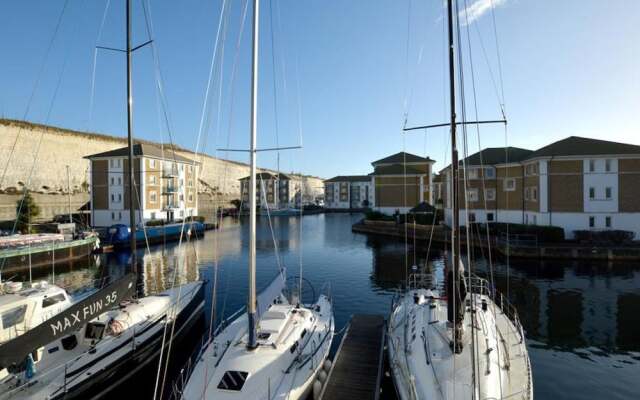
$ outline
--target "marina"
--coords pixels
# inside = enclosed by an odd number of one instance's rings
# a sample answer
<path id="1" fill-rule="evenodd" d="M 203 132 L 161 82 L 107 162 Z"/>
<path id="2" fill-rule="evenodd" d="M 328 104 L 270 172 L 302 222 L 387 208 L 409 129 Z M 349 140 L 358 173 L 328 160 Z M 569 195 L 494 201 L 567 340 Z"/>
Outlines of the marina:
<path id="1" fill-rule="evenodd" d="M 542 398 L 568 399 L 595 396 L 618 399 L 635 398 L 640 391 L 636 378 L 640 372 L 640 348 L 634 339 L 638 336 L 635 308 L 640 306 L 640 270 L 635 264 L 618 262 L 533 261 L 512 261 L 510 268 L 499 262 L 494 265 L 496 283 L 504 294 L 508 293 L 517 306 L 527 342 L 531 343 L 530 354 L 535 393 Z M 298 218 L 274 218 L 282 260 L 287 265 L 295 265 L 302 249 L 305 262 L 305 276 L 316 288 L 326 281 L 332 281 L 332 295 L 341 305 L 335 309 L 336 333 L 342 333 L 354 314 L 388 314 L 393 299 L 404 280 L 405 247 L 403 242 L 389 242 L 378 237 L 352 233 L 350 227 L 363 217 L 358 214 L 337 213 L 305 216 L 302 221 L 304 229 L 301 243 L 297 232 Z M 146 293 L 152 294 L 164 290 L 172 281 L 173 274 L 177 273 L 177 283 L 206 279 L 204 321 L 210 321 L 214 265 L 218 265 L 219 286 L 216 317 L 218 321 L 245 305 L 248 226 L 243 220 L 226 219 L 219 231 L 208 231 L 203 239 L 181 249 L 175 244 L 152 247 L 149 254 L 140 251 L 142 281 Z M 99 255 L 95 261 L 70 267 L 60 266 L 60 273 L 56 272 L 56 284 L 88 285 L 104 274 L 114 277 L 124 276 L 123 261 L 129 258 L 128 252 L 116 252 Z M 258 255 L 257 285 L 260 290 L 272 279 L 276 260 L 269 227 L 265 220 L 258 220 Z M 154 367 L 151 373 L 144 374 L 135 381 L 146 383 L 125 385 L 119 393 L 152 398 L 156 376 Z M 442 279 L 444 247 L 439 246 L 427 261 L 424 252 L 417 249 L 418 264 L 428 262 L 437 278 Z M 203 322 L 196 327 L 189 345 L 178 351 L 184 355 L 199 351 L 200 336 L 208 331 L 207 324 Z M 479 257 L 476 266 L 476 274 L 487 276 L 487 260 Z M 173 381 L 180 381 L 180 371 L 189 363 L 184 360 L 175 363 Z M 34 279 L 51 281 L 51 271 L 39 270 Z M 331 359 L 335 353 L 343 337 L 334 338 Z M 579 380 L 579 376 L 591 376 L 589 381 Z M 221 246 L 214 250 L 216 239 Z M 167 382 L 167 393 L 172 391 Z M 411 257 L 414 249 L 409 245 Z"/>
<path id="2" fill-rule="evenodd" d="M 640 201 L 640 144 L 630 109 L 639 92 L 632 90 L 637 63 L 621 38 L 636 37 L 636 4 L 628 0 L 616 5 L 581 4 L 579 19 L 574 6 L 542 7 L 512 0 L 469 0 L 373 2 L 364 7 L 356 2 L 207 1 L 181 6 L 142 0 L 83 2 L 63 1 L 38 4 L 8 3 L 0 7 L 7 19 L 0 49 L 20 63 L 0 71 L 0 257 L 0 400 L 135 399 L 175 400 L 510 400 L 606 398 L 615 400 L 640 399 Z"/>

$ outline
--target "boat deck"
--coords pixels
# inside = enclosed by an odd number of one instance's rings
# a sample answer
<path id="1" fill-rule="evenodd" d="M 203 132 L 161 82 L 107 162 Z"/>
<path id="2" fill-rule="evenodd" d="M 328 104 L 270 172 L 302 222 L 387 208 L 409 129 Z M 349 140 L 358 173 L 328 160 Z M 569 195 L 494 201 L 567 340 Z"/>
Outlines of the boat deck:
<path id="1" fill-rule="evenodd" d="M 344 335 L 337 353 L 334 359 L 334 364 L 327 378 L 327 382 L 321 394 L 321 399 L 339 400 L 344 399 L 378 399 L 380 391 L 380 384 L 382 375 L 386 326 L 385 318 L 381 315 L 357 314 L 352 316 L 349 326 Z"/>

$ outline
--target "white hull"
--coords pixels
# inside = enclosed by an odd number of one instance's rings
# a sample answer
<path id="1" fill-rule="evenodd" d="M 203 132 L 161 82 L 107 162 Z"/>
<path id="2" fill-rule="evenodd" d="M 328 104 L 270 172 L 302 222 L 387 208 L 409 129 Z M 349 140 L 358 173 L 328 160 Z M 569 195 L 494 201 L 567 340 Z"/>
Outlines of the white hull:
<path id="1" fill-rule="evenodd" d="M 121 330 L 118 334 L 104 332 L 99 339 L 92 339 L 86 324 L 80 331 L 52 343 L 45 347 L 42 359 L 36 364 L 37 374 L 27 382 L 23 373 L 11 375 L 0 382 L 0 399 L 46 399 L 69 398 L 96 398 L 126 379 L 156 356 L 162 343 L 162 338 L 166 326 L 168 339 L 174 321 L 180 321 L 175 328 L 174 337 L 180 335 L 183 328 L 189 326 L 192 320 L 204 309 L 204 299 L 197 299 L 203 282 L 195 282 L 168 290 L 156 296 L 148 296 L 126 306 L 122 309 L 104 314 L 91 323 L 106 323 L 118 319 Z M 64 339 L 78 342 L 73 346 L 65 345 Z"/>
<path id="2" fill-rule="evenodd" d="M 182 399 L 209 399 L 222 400 L 226 399 L 285 400 L 303 399 L 310 393 L 314 379 L 329 354 L 334 331 L 332 305 L 327 297 L 321 295 L 318 302 L 312 306 L 297 307 L 284 302 L 273 304 L 260 320 L 258 327 L 258 347 L 250 351 L 247 347 L 247 315 L 244 314 L 232 323 L 213 339 L 200 356 L 183 392 Z"/>
<path id="3" fill-rule="evenodd" d="M 414 289 L 406 293 L 395 306 L 390 319 L 388 337 L 388 350 L 391 370 L 399 397 L 404 400 L 505 399 L 533 399 L 533 393 L 529 358 L 522 331 L 518 323 L 514 324 L 484 291 L 473 295 L 476 311 L 474 319 L 470 307 L 471 295 L 467 296 L 468 304 L 464 315 L 462 340 L 464 347 L 460 354 L 453 353 L 450 346 L 452 331 L 447 322 L 447 302 L 439 297 L 438 290 Z M 472 330 L 472 319 L 476 325 Z"/>

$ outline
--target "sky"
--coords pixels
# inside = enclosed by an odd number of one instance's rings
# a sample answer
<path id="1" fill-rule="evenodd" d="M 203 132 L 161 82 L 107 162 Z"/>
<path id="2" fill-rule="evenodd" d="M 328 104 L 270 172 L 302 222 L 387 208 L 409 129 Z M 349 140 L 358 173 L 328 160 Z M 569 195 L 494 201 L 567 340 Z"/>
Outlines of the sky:
<path id="1" fill-rule="evenodd" d="M 370 173 L 370 162 L 402 150 L 436 160 L 435 171 L 445 166 L 449 157 L 448 128 L 403 134 L 402 127 L 448 122 L 446 38 L 443 0 L 261 0 L 259 58 L 258 147 L 299 146 L 303 149 L 258 153 L 258 165 L 328 178 L 337 175 Z M 460 62 L 465 96 L 458 92 L 458 115 L 461 119 L 463 97 L 467 120 L 501 118 L 502 103 L 509 125 L 483 126 L 479 131 L 471 126 L 459 139 L 470 155 L 481 147 L 514 146 L 535 149 L 571 135 L 640 144 L 640 130 L 636 114 L 640 109 L 640 0 L 458 0 Z M 153 43 L 136 51 L 133 56 L 134 137 L 166 142 L 224 158 L 247 162 L 247 153 L 218 150 L 226 148 L 247 149 L 249 141 L 252 6 L 241 0 L 143 0 L 133 0 L 133 46 L 153 38 Z M 0 115 L 4 117 L 119 136 L 126 136 L 125 57 L 121 52 L 95 49 L 96 45 L 117 48 L 125 47 L 124 0 L 28 0 L 0 3 Z"/>

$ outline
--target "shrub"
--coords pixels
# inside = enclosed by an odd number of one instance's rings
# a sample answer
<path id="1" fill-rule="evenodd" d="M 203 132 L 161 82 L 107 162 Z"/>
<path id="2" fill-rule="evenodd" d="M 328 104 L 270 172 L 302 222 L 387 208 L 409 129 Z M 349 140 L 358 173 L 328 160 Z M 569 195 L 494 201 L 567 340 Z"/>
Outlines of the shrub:
<path id="1" fill-rule="evenodd" d="M 613 244 L 625 244 L 630 242 L 634 239 L 635 233 L 631 231 L 619 230 L 592 231 L 586 230 L 575 230 L 574 235 L 575 239 L 580 242 L 602 243 Z"/>
<path id="2" fill-rule="evenodd" d="M 365 215 L 365 219 L 373 221 L 395 221 L 395 217 L 387 215 L 378 211 L 369 210 L 371 211 L 367 211 Z"/>
<path id="3" fill-rule="evenodd" d="M 26 191 L 23 198 L 19 199 L 16 204 L 16 228 L 23 233 L 30 233 L 35 232 L 31 225 L 36 217 L 38 217 L 40 213 L 40 209 L 31 195 L 29 191 Z"/>

